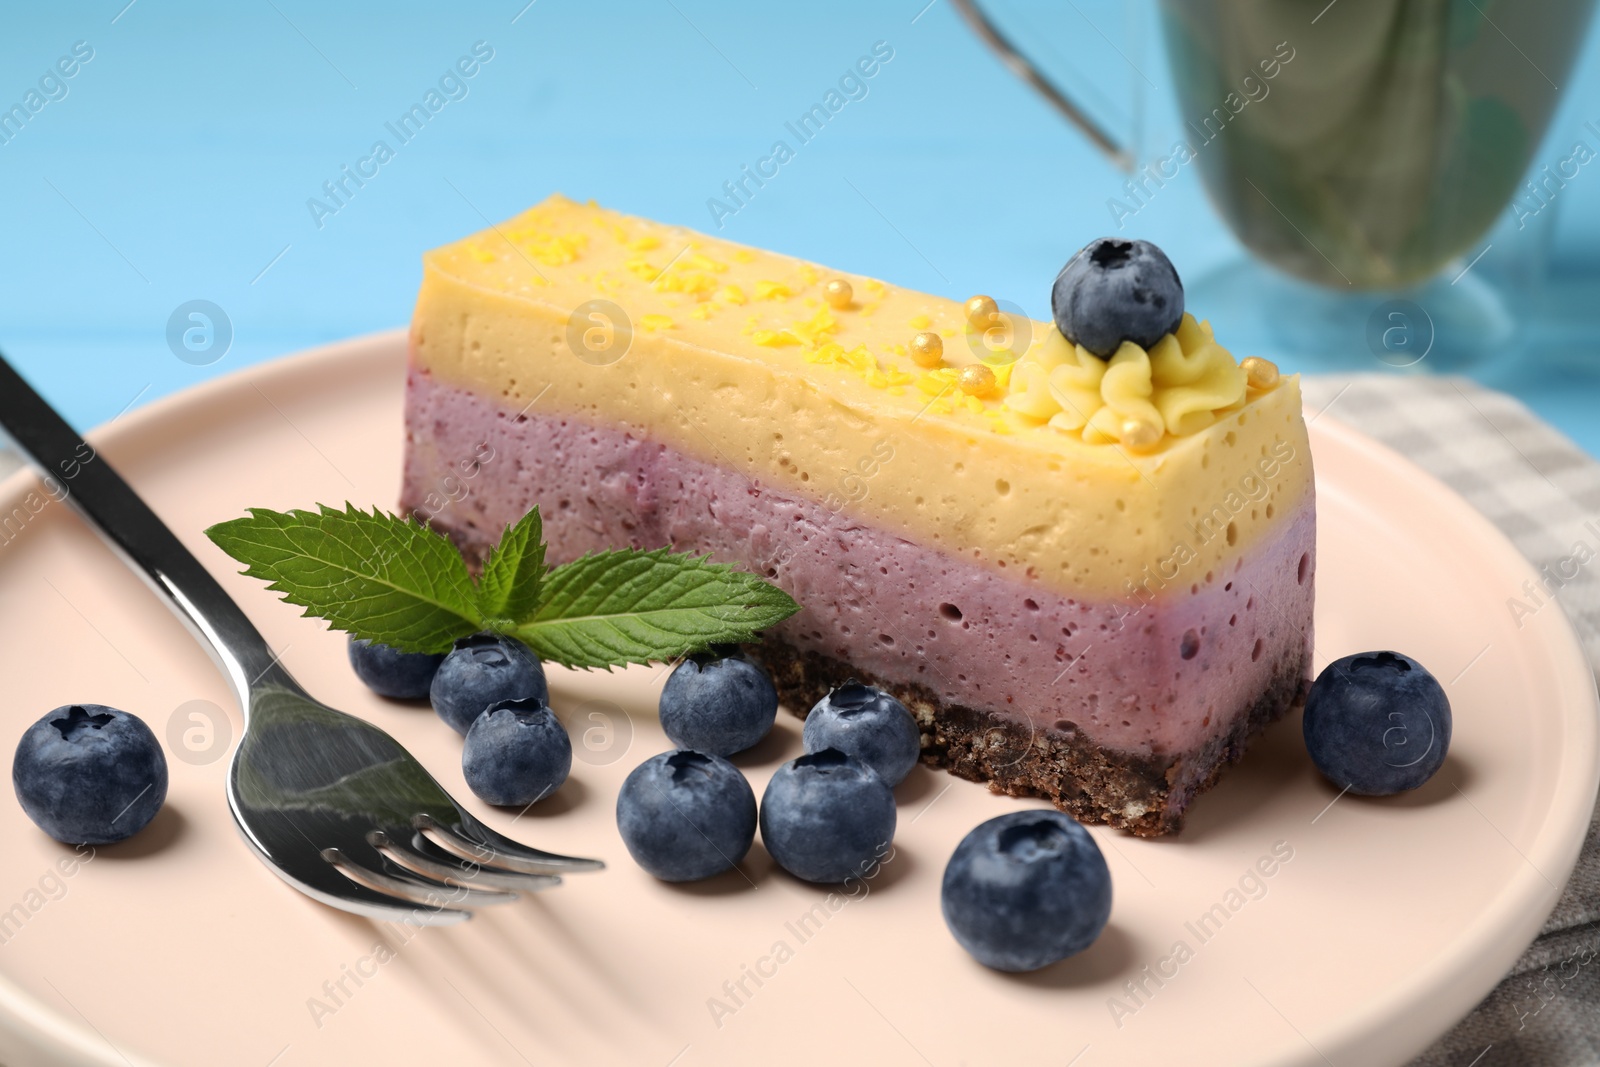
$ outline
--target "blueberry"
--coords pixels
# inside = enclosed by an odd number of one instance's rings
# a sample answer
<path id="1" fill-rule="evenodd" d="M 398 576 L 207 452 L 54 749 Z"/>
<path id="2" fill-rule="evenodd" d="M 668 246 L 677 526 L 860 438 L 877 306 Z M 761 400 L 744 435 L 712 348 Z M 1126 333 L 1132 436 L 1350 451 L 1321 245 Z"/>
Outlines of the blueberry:
<path id="1" fill-rule="evenodd" d="M 533 698 L 548 704 L 548 689 L 542 664 L 526 645 L 512 637 L 486 632 L 459 639 L 441 663 L 430 686 L 429 696 L 436 712 L 459 733 L 465 735 L 476 718 L 491 705 L 507 701 Z"/>
<path id="2" fill-rule="evenodd" d="M 619 793 L 616 808 L 619 831 L 631 855 L 642 868 L 660 880 L 675 882 L 705 879 L 733 867 L 746 855 L 753 841 L 757 822 L 756 800 L 750 785 L 735 766 L 720 756 L 681 749 L 654 756 L 630 772 Z"/>
<path id="3" fill-rule="evenodd" d="M 120 841 L 136 833 L 151 821 L 164 803 L 168 786 L 168 766 L 156 736 L 142 720 L 127 712 L 95 703 L 59 707 L 31 725 L 20 740 L 13 763 L 13 785 L 23 810 L 44 832 L 62 843 L 99 845 Z"/>
<path id="4" fill-rule="evenodd" d="M 491 804 L 505 806 L 528 806 L 553 792 L 567 779 L 572 763 L 572 748 L 567 732 L 542 699 L 532 698 L 496 703 L 480 714 L 468 729 L 462 755 L 462 767 L 467 784 L 478 797 Z"/>
<path id="5" fill-rule="evenodd" d="M 1051 302 L 1054 321 L 1062 335 L 1102 359 L 1110 359 L 1124 339 L 1147 349 L 1178 328 L 1184 312 L 1184 293 L 1178 274 L 1163 252 L 1148 241 L 1101 238 L 1084 247 L 1063 267 L 1054 284 Z"/>
<path id="6" fill-rule="evenodd" d="M 1325 668 L 1311 687 L 1303 716 L 1303 732 L 1308 751 L 1317 768 L 1335 785 L 1360 795 L 1389 795 L 1420 787 L 1442 766 L 1451 740 L 1452 716 L 1447 697 L 1437 680 L 1416 660 L 1389 650 L 1346 656 Z"/>
<path id="7" fill-rule="evenodd" d="M 428 697 L 432 681 L 443 658 L 444 654 L 407 653 L 387 645 L 353 637 L 348 642 L 348 654 L 351 665 L 360 680 L 380 696 L 396 699 L 419 699 Z"/>
<path id="8" fill-rule="evenodd" d="M 659 710 L 662 727 L 670 740 L 679 747 L 726 757 L 749 748 L 766 736 L 775 721 L 778 699 L 773 683 L 764 669 L 736 655 L 697 655 L 685 660 L 672 672 L 660 695 Z"/>
<path id="9" fill-rule="evenodd" d="M 902 703 L 880 689 L 851 682 L 832 691 L 812 708 L 804 723 L 802 737 L 807 753 L 832 748 L 842 751 L 876 771 L 891 787 L 897 785 L 908 775 L 920 757 L 920 730 L 914 717 Z"/>
<path id="10" fill-rule="evenodd" d="M 760 808 L 760 825 L 764 845 L 777 863 L 796 877 L 816 883 L 841 883 L 853 877 L 867 877 L 888 852 L 897 821 L 891 788 L 875 771 L 838 749 L 826 749 L 799 757 L 780 767 L 769 781 Z"/>
<path id="11" fill-rule="evenodd" d="M 942 883 L 941 904 L 945 922 L 958 942 L 978 961 L 994 969 L 1012 972 L 1036 970 L 1088 948 L 1104 929 L 1111 910 L 1112 890 L 1108 866 L 1090 834 L 1070 817 L 1053 809 L 1010 812 L 980 824 L 960 842 L 947 864 Z"/>

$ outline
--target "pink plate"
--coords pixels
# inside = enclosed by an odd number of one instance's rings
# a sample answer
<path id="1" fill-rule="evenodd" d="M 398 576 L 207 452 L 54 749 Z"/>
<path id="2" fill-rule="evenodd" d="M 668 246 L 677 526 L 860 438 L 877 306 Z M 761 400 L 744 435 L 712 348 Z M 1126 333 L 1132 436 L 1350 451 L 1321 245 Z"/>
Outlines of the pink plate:
<path id="1" fill-rule="evenodd" d="M 758 843 L 738 870 L 692 887 L 659 884 L 631 863 L 614 828 L 614 795 L 629 769 L 667 746 L 653 711 L 663 672 L 552 673 L 553 700 L 578 752 L 571 781 L 527 814 L 482 809 L 492 825 L 545 849 L 605 858 L 610 868 L 449 928 L 393 928 L 331 910 L 295 893 L 256 860 L 237 835 L 223 801 L 223 771 L 240 723 L 222 679 L 175 618 L 73 515 L 20 473 L 0 489 L 0 642 L 9 671 L 2 731 L 7 744 L 46 709 L 77 700 L 113 704 L 141 714 L 168 744 L 172 786 L 166 810 L 135 840 L 80 858 L 43 836 L 9 800 L 0 815 L 0 1059 L 11 1066 L 624 1063 L 641 1064 L 785 1063 L 1374 1065 L 1403 1063 L 1477 1003 L 1535 935 L 1579 853 L 1600 778 L 1595 685 L 1567 620 L 1552 606 L 1516 623 L 1505 605 L 1536 572 L 1467 504 L 1403 459 L 1325 418 L 1312 422 L 1320 524 L 1317 666 L 1350 652 L 1391 646 L 1418 657 L 1445 683 L 1455 711 L 1454 748 L 1439 775 L 1416 794 L 1379 801 L 1339 795 L 1309 765 L 1295 720 L 1278 724 L 1195 810 L 1180 838 L 1147 842 L 1096 828 L 1116 883 L 1111 926 L 1088 952 L 1028 977 L 987 972 L 956 945 L 939 916 L 939 884 L 946 857 L 978 821 L 1029 804 L 921 767 L 902 785 L 896 854 L 873 879 L 832 894 L 778 872 Z M 98 445 L 223 582 L 313 694 L 389 729 L 463 800 L 459 739 L 425 707 L 386 703 L 365 691 L 345 663 L 345 642 L 247 578 L 202 536 L 203 527 L 256 505 L 284 509 L 320 502 L 394 506 L 399 488 L 404 335 L 393 331 L 254 368 L 140 409 L 94 436 Z M 770 739 L 737 759 L 759 793 L 777 765 L 800 752 L 798 720 L 784 714 Z"/>

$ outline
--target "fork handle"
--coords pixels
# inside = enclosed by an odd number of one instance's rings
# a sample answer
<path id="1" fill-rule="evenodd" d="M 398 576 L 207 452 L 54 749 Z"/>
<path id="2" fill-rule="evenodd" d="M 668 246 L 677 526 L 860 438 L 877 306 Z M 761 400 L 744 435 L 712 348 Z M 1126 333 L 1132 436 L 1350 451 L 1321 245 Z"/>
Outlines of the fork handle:
<path id="1" fill-rule="evenodd" d="M 299 689 L 257 629 L 215 579 L 127 483 L 0 355 L 0 425 L 44 479 L 47 493 L 70 504 L 167 603 L 201 641 L 235 689 L 243 715 L 248 716 L 250 689 L 269 675 L 276 683 Z"/>

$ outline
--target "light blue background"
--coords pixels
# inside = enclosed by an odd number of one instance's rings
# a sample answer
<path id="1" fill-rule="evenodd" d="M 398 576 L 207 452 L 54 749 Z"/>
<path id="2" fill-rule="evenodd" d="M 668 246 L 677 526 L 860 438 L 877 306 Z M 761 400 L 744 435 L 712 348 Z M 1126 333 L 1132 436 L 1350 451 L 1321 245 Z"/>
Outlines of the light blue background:
<path id="1" fill-rule="evenodd" d="M 116 0 L 7 10 L 0 39 L 0 107 L 18 100 L 78 40 L 89 42 L 95 57 L 0 152 L 0 347 L 80 427 L 105 421 L 126 407 L 261 360 L 406 321 L 423 251 L 511 215 L 554 191 L 702 230 L 714 226 L 705 202 L 786 134 L 783 123 L 811 107 L 876 40 L 894 48 L 894 59 L 721 230 L 722 235 L 957 298 L 984 290 L 1048 318 L 1048 285 L 1064 260 L 1088 239 L 1113 229 L 1106 205 L 1124 179 L 983 49 L 944 0 L 734 4 L 701 0 L 519 0 L 490 4 L 317 4 L 302 0 L 245 0 L 235 4 Z M 1158 39 L 1147 17 L 1116 3 L 994 1 L 1009 31 L 1032 41 L 1072 86 L 1095 95 L 1116 125 L 1131 124 L 1130 96 L 1145 93 L 1144 143 L 1155 148 L 1176 121 Z M 439 115 L 320 229 L 305 205 L 344 164 L 354 165 L 384 130 L 480 39 L 495 55 Z M 1241 254 L 1209 206 L 1192 166 L 1143 209 L 1129 232 L 1158 241 L 1189 278 L 1219 267 Z M 1594 453 L 1600 450 L 1594 354 L 1567 350 L 1557 359 L 1526 358 L 1485 375 L 1517 393 Z M 1561 197 L 1556 263 L 1573 278 L 1600 256 L 1600 171 L 1583 173 Z M 227 356 L 207 367 L 179 361 L 165 342 L 173 308 L 196 298 L 225 308 L 235 334 Z M 1535 165 L 1560 159 L 1587 119 L 1600 119 L 1600 65 L 1593 33 Z M 1381 369 L 1352 337 L 1351 368 Z"/>

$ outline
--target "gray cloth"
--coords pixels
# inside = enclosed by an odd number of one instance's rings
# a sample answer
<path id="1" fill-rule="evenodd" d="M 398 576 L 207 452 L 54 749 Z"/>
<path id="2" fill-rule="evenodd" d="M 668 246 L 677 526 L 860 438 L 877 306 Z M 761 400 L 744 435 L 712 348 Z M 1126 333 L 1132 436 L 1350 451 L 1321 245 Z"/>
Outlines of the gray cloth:
<path id="1" fill-rule="evenodd" d="M 1327 414 L 1382 441 L 1451 486 L 1500 529 L 1547 578 L 1582 639 L 1592 666 L 1600 663 L 1600 562 L 1575 568 L 1570 558 L 1579 542 L 1600 554 L 1600 465 L 1510 397 L 1458 378 L 1364 375 L 1353 377 L 1314 377 L 1303 381 L 1308 419 Z M 1497 988 L 1462 1021 L 1412 1063 L 1412 1067 L 1592 1067 L 1600 1063 L 1600 822 L 1592 821 L 1577 867 L 1540 935 Z"/>

